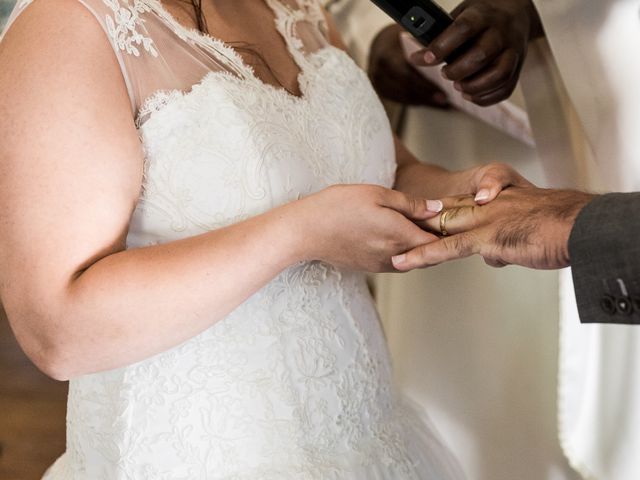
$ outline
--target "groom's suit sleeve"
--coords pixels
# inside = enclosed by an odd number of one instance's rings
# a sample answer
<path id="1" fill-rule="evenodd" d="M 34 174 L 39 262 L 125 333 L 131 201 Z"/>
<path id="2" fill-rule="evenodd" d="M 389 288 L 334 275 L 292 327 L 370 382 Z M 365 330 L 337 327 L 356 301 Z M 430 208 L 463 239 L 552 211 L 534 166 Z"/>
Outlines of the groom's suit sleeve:
<path id="1" fill-rule="evenodd" d="M 640 193 L 613 193 L 598 197 L 585 207 L 578 216 L 569 241 L 569 249 L 575 290 L 580 318 L 582 323 L 607 323 L 640 324 Z"/>

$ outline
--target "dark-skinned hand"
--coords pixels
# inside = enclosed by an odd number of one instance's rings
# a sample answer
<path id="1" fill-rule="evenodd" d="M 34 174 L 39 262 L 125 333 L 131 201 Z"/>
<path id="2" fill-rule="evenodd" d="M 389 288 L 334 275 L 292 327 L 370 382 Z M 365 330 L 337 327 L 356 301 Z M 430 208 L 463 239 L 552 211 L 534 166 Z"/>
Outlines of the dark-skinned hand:
<path id="1" fill-rule="evenodd" d="M 387 27 L 378 34 L 372 44 L 369 56 L 369 75 L 376 92 L 382 97 L 402 104 L 411 105 L 429 106 L 446 109 L 449 105 L 446 95 L 436 86 L 427 80 L 421 75 L 405 60 L 400 41 L 400 34 L 405 31 L 399 26 L 394 24 Z"/>
<path id="2" fill-rule="evenodd" d="M 595 197 L 589 193 L 567 190 L 552 190 L 533 187 L 512 187 L 502 192 L 493 202 L 479 206 L 468 196 L 443 199 L 444 208 L 440 216 L 425 222 L 423 226 L 437 232 L 441 231 L 441 217 L 447 212 L 445 224 L 448 235 L 438 241 L 417 247 L 406 253 L 393 258 L 393 265 L 399 272 L 436 265 L 444 262 L 477 254 L 483 257 L 487 264 L 496 267 L 514 264 L 537 269 L 559 269 L 570 265 L 568 241 L 578 213 Z"/>
<path id="3" fill-rule="evenodd" d="M 527 53 L 529 40 L 543 34 L 539 17 L 531 0 L 465 0 L 451 13 L 455 21 L 446 30 L 433 40 L 427 49 L 416 52 L 410 60 L 418 66 L 434 66 L 446 60 L 451 60 L 442 70 L 443 76 L 454 82 L 454 87 L 463 94 L 464 98 L 481 106 L 492 105 L 508 98 L 515 88 Z"/>

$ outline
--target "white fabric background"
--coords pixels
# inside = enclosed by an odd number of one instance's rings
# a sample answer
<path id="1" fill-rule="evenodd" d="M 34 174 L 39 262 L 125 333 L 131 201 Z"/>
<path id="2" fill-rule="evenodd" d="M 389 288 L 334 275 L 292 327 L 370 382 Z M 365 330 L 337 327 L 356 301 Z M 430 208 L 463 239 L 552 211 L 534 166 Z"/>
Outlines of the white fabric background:
<path id="1" fill-rule="evenodd" d="M 570 170 L 580 173 L 575 179 L 565 178 L 563 182 L 597 190 L 640 191 L 640 130 L 638 120 L 640 108 L 640 64 L 638 53 L 640 42 L 640 0 L 601 0 L 594 2 L 579 0 L 536 0 L 537 5 L 544 22 L 548 39 L 560 73 L 560 78 L 568 93 L 566 118 L 572 118 L 573 145 L 563 145 L 560 137 L 548 143 L 547 148 L 574 152 L 564 161 L 573 161 Z M 611 325 L 579 325 L 570 276 L 565 271 L 562 280 L 562 310 L 560 415 L 561 437 L 571 462 L 589 479 L 608 480 L 637 480 L 640 476 L 640 459 L 637 452 L 640 447 L 640 331 L 637 326 Z M 540 125 L 541 138 L 548 137 L 545 125 Z M 553 160 L 544 158 L 548 170 L 553 169 Z"/>
<path id="2" fill-rule="evenodd" d="M 473 480 L 573 480 L 580 477 L 566 464 L 557 437 L 556 406 L 559 301 L 557 273 L 528 271 L 517 267 L 495 270 L 485 266 L 481 259 L 473 258 L 406 275 L 382 275 L 377 280 L 380 306 L 399 381 L 406 392 L 428 411 L 437 427 L 461 460 L 469 478 Z M 544 184 L 542 166 L 534 151 L 462 114 L 415 107 L 408 112 L 403 139 L 422 160 L 457 169 L 498 160 L 510 163 L 535 182 Z M 390 22 L 365 0 L 344 0 L 336 13 L 347 40 L 361 60 L 379 27 Z M 456 2 L 441 2 L 449 10 Z M 360 12 L 348 18 L 346 13 Z"/>

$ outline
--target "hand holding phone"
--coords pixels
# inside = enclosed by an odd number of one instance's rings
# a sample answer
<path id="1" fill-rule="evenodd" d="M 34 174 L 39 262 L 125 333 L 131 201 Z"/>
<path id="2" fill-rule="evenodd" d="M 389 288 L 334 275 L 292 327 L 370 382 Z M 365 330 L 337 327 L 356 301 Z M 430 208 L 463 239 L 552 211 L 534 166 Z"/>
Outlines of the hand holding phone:
<path id="1" fill-rule="evenodd" d="M 515 88 L 527 52 L 529 40 L 542 34 L 542 28 L 532 0 L 464 0 L 452 13 L 448 21 L 442 17 L 442 10 L 430 0 L 371 0 L 404 27 L 427 48 L 413 55 L 412 62 L 418 66 L 434 66 L 444 61 L 448 63 L 441 71 L 444 77 L 454 82 L 454 86 L 467 100 L 482 106 L 492 105 L 509 97 Z M 424 21 L 410 13 L 415 6 L 430 16 Z"/>

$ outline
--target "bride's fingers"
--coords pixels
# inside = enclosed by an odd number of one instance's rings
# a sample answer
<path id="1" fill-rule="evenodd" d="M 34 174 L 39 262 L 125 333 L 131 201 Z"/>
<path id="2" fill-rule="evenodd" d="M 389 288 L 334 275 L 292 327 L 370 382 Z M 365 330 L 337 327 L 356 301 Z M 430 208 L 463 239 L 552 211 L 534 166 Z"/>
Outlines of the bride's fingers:
<path id="1" fill-rule="evenodd" d="M 438 241 L 428 244 L 419 246 L 403 254 L 392 257 L 392 263 L 395 269 L 402 272 L 409 271 L 418 268 L 423 268 L 437 265 L 449 261 L 470 256 L 479 252 L 479 246 L 475 236 L 469 233 L 462 233 L 462 234 L 446 237 Z"/>
<path id="2" fill-rule="evenodd" d="M 494 200 L 504 188 L 508 187 L 511 183 L 511 177 L 509 177 L 505 171 L 495 170 L 490 170 L 482 176 L 477 186 L 477 192 L 474 200 L 480 205 L 488 203 Z"/>
<path id="3" fill-rule="evenodd" d="M 511 167 L 507 165 L 499 163 L 494 163 L 483 167 L 478 170 L 477 177 L 475 201 L 480 205 L 488 203 L 492 201 L 499 195 L 502 190 L 511 186 L 533 186 L 530 182 L 523 177 Z"/>
<path id="4" fill-rule="evenodd" d="M 456 197 L 447 197 L 437 201 L 442 207 L 440 213 L 450 209 L 461 207 L 473 207 L 477 205 L 473 197 L 469 195 L 463 195 Z M 440 215 L 435 215 L 420 221 L 416 221 L 417 225 L 424 229 L 439 233 L 441 233 L 440 224 Z"/>
<path id="5" fill-rule="evenodd" d="M 472 195 L 460 195 L 462 196 L 450 197 L 446 197 L 442 199 L 437 201 L 441 207 L 439 210 L 439 214 L 446 210 L 461 207 L 473 207 L 477 205 Z M 429 225 L 434 225 L 440 215 L 430 216 L 427 220 Z M 426 225 L 426 222 L 418 222 L 418 224 Z M 433 202 L 435 201 L 429 200 L 426 202 Z"/>
<path id="6" fill-rule="evenodd" d="M 427 200 L 400 192 L 393 190 L 386 190 L 381 199 L 381 205 L 395 210 L 412 220 L 425 220 L 437 216 L 443 207 L 443 203 L 438 200 Z"/>
<path id="7" fill-rule="evenodd" d="M 474 204 L 470 205 L 464 205 L 448 208 L 444 208 L 439 216 L 419 222 L 418 223 L 421 227 L 427 230 L 439 233 L 446 236 L 464 232 L 478 227 L 477 205 Z"/>
<path id="8" fill-rule="evenodd" d="M 474 199 L 473 195 L 462 195 L 455 197 L 448 197 L 441 200 L 443 205 L 443 210 L 451 208 L 469 206 L 476 206 L 477 204 Z"/>

